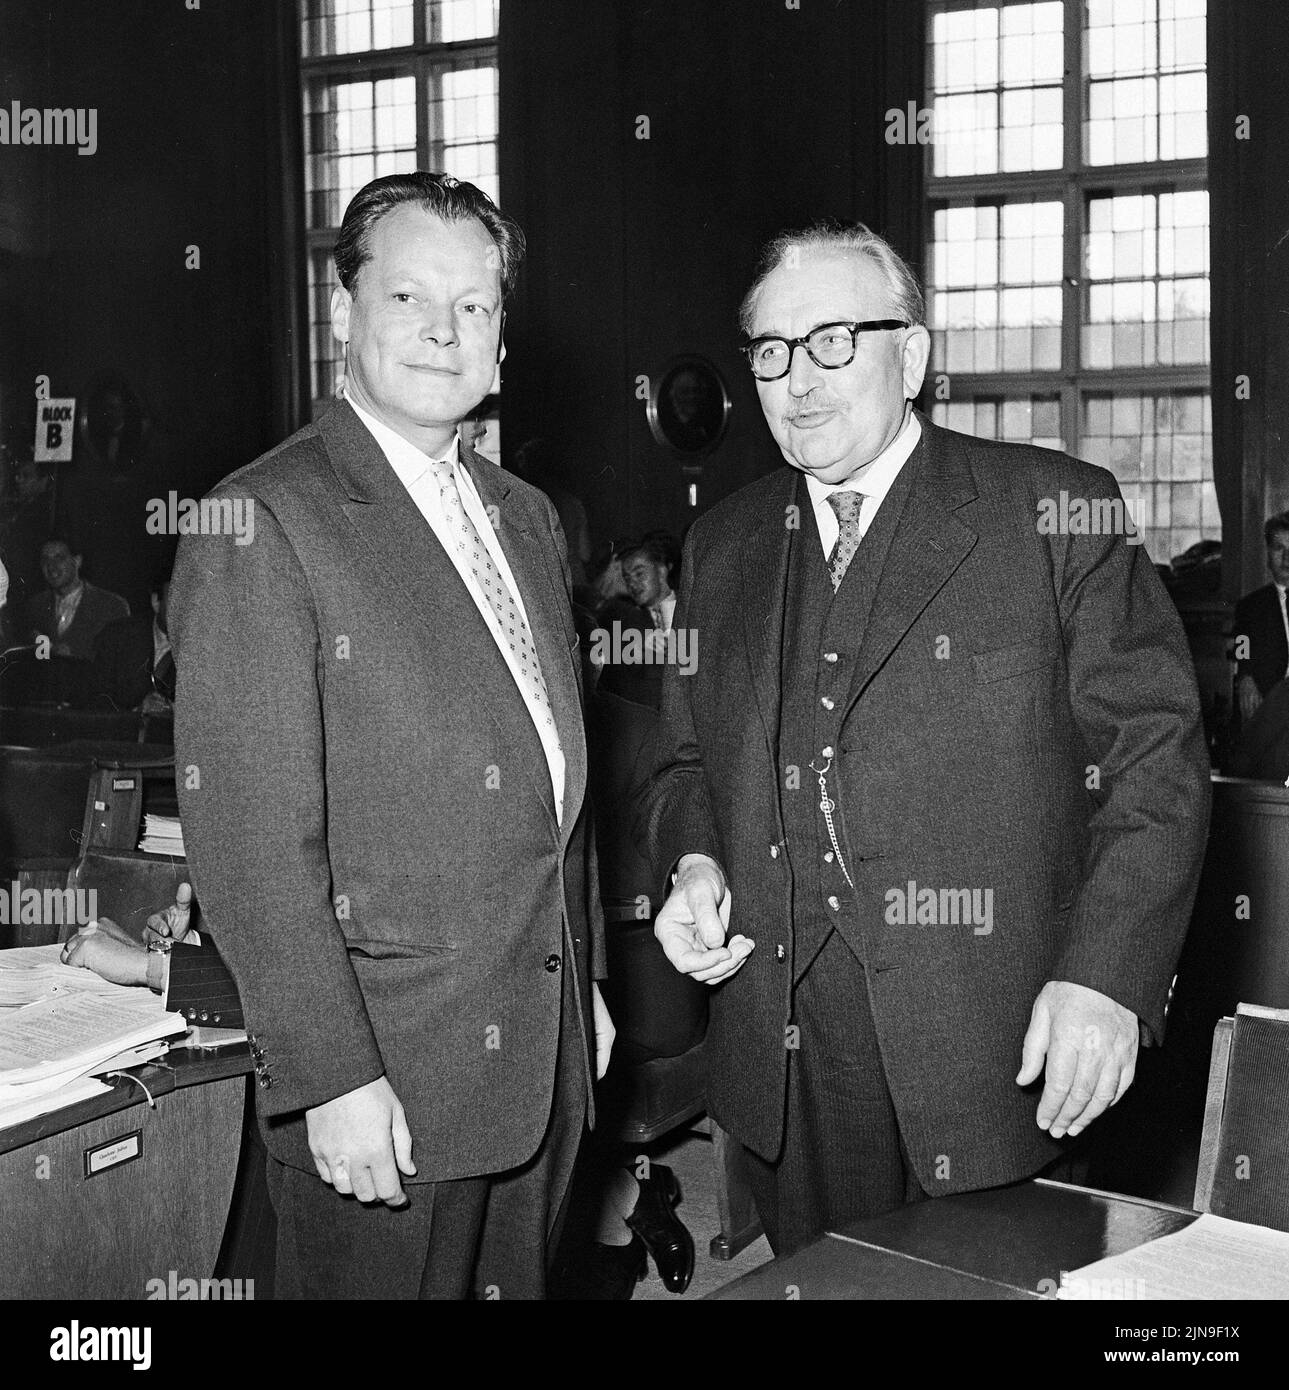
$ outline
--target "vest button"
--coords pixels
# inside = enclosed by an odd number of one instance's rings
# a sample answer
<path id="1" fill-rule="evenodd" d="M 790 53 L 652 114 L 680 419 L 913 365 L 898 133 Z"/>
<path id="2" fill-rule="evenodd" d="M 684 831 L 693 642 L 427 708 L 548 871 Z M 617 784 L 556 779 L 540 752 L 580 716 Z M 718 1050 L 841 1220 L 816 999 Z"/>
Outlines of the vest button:
<path id="1" fill-rule="evenodd" d="M 823 855 L 825 863 L 832 863 L 834 859 L 834 855 L 832 851 L 828 851 Z"/>
<path id="2" fill-rule="evenodd" d="M 835 752 L 832 746 L 827 746 L 822 749 L 821 755 L 827 758 L 831 758 Z"/>
<path id="3" fill-rule="evenodd" d="M 546 959 L 544 963 L 544 967 L 547 972 L 554 973 L 560 969 L 561 963 L 560 955 L 552 953 Z"/>
<path id="4" fill-rule="evenodd" d="M 771 844 L 769 848 L 769 854 L 772 859 L 777 859 L 779 852 L 779 846 L 776 844 Z"/>
<path id="5" fill-rule="evenodd" d="M 832 710 L 834 707 L 834 701 L 829 697 L 826 696 L 821 698 L 820 704 L 827 710 Z"/>
<path id="6" fill-rule="evenodd" d="M 781 943 L 775 946 L 775 955 L 776 961 L 783 962 L 786 958 L 786 949 Z"/>
<path id="7" fill-rule="evenodd" d="M 824 661 L 831 663 L 836 663 L 839 659 L 838 653 L 834 652 L 828 652 L 824 654 Z"/>
<path id="8" fill-rule="evenodd" d="M 829 896 L 827 901 L 830 908 L 834 911 L 840 911 L 840 900 L 835 896 Z"/>

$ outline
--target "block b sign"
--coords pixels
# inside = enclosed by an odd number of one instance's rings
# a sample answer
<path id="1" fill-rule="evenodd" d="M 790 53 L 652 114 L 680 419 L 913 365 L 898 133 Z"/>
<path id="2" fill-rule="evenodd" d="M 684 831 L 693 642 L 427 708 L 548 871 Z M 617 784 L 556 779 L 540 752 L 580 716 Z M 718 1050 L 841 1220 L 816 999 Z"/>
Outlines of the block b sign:
<path id="1" fill-rule="evenodd" d="M 34 455 L 37 462 L 69 462 L 72 456 L 75 416 L 75 398 L 37 399 L 37 420 Z"/>

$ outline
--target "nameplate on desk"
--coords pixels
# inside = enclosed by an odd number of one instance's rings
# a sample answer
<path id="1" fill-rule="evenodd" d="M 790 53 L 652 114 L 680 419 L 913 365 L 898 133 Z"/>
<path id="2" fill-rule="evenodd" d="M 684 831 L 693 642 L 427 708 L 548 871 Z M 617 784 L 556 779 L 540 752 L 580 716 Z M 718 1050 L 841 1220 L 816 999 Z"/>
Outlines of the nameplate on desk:
<path id="1" fill-rule="evenodd" d="M 143 1145 L 141 1129 L 86 1150 L 84 1154 L 85 1177 L 89 1178 L 108 1170 L 141 1158 Z"/>
<path id="2" fill-rule="evenodd" d="M 113 778 L 112 785 L 112 791 L 131 791 L 135 789 L 136 785 L 136 779 L 132 777 L 125 778 Z"/>

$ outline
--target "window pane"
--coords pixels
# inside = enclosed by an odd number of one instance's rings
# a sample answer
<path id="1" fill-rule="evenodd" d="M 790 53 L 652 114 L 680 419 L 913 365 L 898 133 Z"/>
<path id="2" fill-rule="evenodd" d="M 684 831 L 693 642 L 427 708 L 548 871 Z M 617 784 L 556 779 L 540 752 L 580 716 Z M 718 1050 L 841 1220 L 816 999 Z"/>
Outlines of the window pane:
<path id="1" fill-rule="evenodd" d="M 314 248 L 309 255 L 309 298 L 310 338 L 313 367 L 311 391 L 314 401 L 328 400 L 335 396 L 343 380 L 343 353 L 340 345 L 332 337 L 330 325 L 330 299 L 337 282 L 331 251 Z"/>
<path id="2" fill-rule="evenodd" d="M 1060 368 L 1062 232 L 1062 203 L 992 203 L 938 208 L 934 212 L 929 295 L 934 370 L 956 372 L 1055 370 Z"/>
<path id="3" fill-rule="evenodd" d="M 426 19 L 429 42 L 449 43 L 494 37 L 498 29 L 498 0 L 426 0 Z"/>
<path id="4" fill-rule="evenodd" d="M 413 41 L 413 18 L 414 0 L 301 0 L 302 51 L 306 57 L 362 52 L 410 45 Z"/>
<path id="5" fill-rule="evenodd" d="M 1212 474 L 1211 405 L 1207 391 L 1143 393 L 1089 393 L 1083 398 L 1080 453 L 1085 459 L 1109 469 L 1116 476 L 1152 560 L 1162 564 L 1203 539 L 1220 539 L 1221 529 Z"/>
<path id="6" fill-rule="evenodd" d="M 1084 39 L 1088 85 L 1084 141 L 1086 162 L 1095 165 L 1206 157 L 1205 0 L 1087 0 Z"/>
<path id="7" fill-rule="evenodd" d="M 1085 239 L 1085 268 L 1090 282 L 1084 304 L 1081 365 L 1098 369 L 1126 366 L 1203 365 L 1209 361 L 1208 192 L 1199 190 L 1189 192 L 1092 197 L 1088 202 L 1088 232 Z"/>
<path id="8" fill-rule="evenodd" d="M 411 75 L 368 80 L 310 81 L 306 91 L 306 198 L 308 225 L 312 228 L 338 227 L 349 200 L 367 182 L 376 177 L 416 168 L 415 81 Z"/>
<path id="9" fill-rule="evenodd" d="M 431 80 L 429 122 L 432 167 L 476 184 L 494 200 L 498 200 L 496 147 L 498 119 L 497 68 L 490 65 L 454 65 L 441 68 Z"/>
<path id="10" fill-rule="evenodd" d="M 938 177 L 1060 167 L 1063 159 L 1061 86 L 1064 62 L 1063 32 L 1064 6 L 1057 0 L 1040 3 L 982 5 L 970 10 L 931 8 L 933 141 L 932 172 Z"/>
<path id="11" fill-rule="evenodd" d="M 1060 397 L 1054 395 L 982 396 L 933 403 L 931 417 L 936 424 L 968 434 L 1010 442 L 1033 444 L 1058 450 L 1063 449 L 1060 418 Z"/>

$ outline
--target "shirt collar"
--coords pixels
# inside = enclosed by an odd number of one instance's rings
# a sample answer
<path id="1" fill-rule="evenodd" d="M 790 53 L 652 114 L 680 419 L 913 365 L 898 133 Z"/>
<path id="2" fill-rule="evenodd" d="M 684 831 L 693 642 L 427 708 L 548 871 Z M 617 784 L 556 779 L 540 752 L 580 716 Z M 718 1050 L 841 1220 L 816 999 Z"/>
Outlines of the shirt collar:
<path id="1" fill-rule="evenodd" d="M 420 450 L 400 434 L 359 406 L 346 392 L 345 399 L 379 444 L 389 463 L 405 487 L 410 488 L 422 478 L 432 462 L 445 462 L 455 465 L 459 458 L 459 435 L 454 437 L 445 453 L 439 458 L 433 458 Z"/>
<path id="2" fill-rule="evenodd" d="M 825 505 L 828 496 L 840 491 L 855 491 L 874 498 L 881 504 L 902 467 L 911 455 L 922 435 L 921 425 L 915 412 L 910 411 L 906 422 L 897 435 L 879 455 L 861 468 L 853 477 L 840 484 L 832 485 L 821 482 L 811 475 L 807 475 L 806 481 L 812 504 L 816 510 Z"/>

